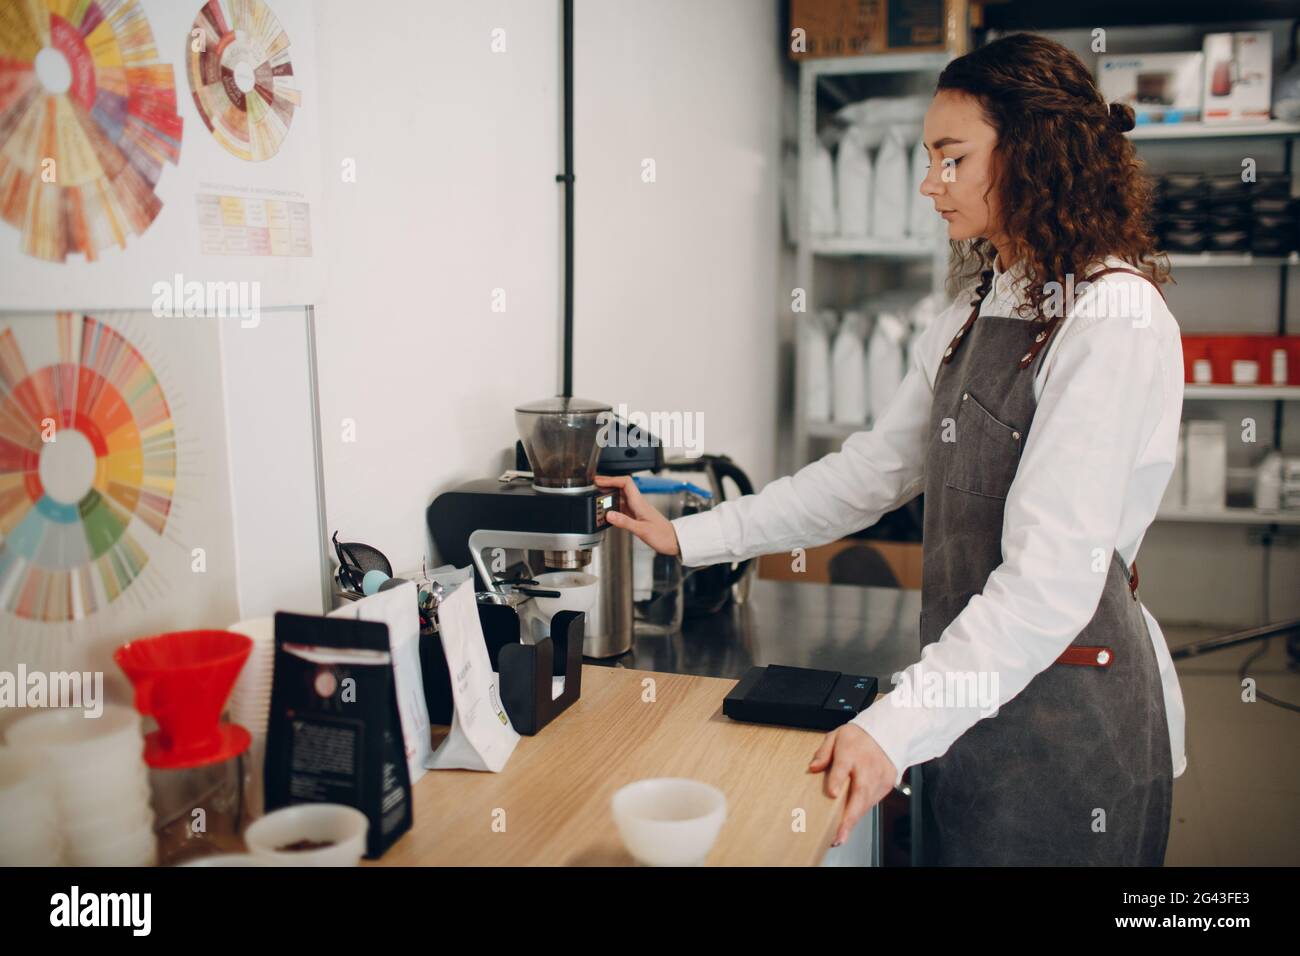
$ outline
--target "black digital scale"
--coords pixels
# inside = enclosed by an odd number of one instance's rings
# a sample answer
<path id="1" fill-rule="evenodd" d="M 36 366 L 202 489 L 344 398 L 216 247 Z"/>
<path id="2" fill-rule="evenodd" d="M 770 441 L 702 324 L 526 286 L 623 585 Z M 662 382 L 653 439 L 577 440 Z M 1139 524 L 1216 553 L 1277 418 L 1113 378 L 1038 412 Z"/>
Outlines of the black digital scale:
<path id="1" fill-rule="evenodd" d="M 847 675 L 840 672 L 776 665 L 751 668 L 726 697 L 723 704 L 723 715 L 735 720 L 823 730 L 831 730 L 847 722 L 870 705 L 877 695 L 877 678 Z"/>

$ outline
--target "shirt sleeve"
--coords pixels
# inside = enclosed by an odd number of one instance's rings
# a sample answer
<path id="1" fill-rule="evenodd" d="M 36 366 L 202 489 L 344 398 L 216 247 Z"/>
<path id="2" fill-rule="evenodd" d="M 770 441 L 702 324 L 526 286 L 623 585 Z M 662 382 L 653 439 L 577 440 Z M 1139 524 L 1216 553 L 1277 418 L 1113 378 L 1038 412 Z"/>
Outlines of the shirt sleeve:
<path id="1" fill-rule="evenodd" d="M 1004 559 L 935 643 L 924 648 L 920 661 L 901 674 L 893 690 L 853 720 L 876 740 L 899 771 L 896 786 L 905 768 L 942 755 L 971 726 L 1014 698 L 1075 639 L 1096 613 L 1115 547 L 1127 488 L 1140 451 L 1150 438 L 1141 410 L 1160 400 L 1164 375 L 1155 328 L 1120 316 L 1079 316 L 1062 329 L 1054 366 L 1043 387 L 1018 468 L 1006 498 L 1001 544 Z M 994 701 L 961 701 L 960 707 L 921 692 L 951 674 L 965 677 L 965 686 L 995 688 Z"/>
<path id="2" fill-rule="evenodd" d="M 935 346 L 953 317 L 956 303 L 935 319 L 920 335 L 899 390 L 873 428 L 849 435 L 839 452 L 832 453 L 789 476 L 770 482 L 759 493 L 724 502 L 711 510 L 673 520 L 684 565 L 695 566 L 744 560 L 759 555 L 821 545 L 875 523 L 880 516 L 916 496 L 923 488 L 923 460 L 931 407 Z"/>

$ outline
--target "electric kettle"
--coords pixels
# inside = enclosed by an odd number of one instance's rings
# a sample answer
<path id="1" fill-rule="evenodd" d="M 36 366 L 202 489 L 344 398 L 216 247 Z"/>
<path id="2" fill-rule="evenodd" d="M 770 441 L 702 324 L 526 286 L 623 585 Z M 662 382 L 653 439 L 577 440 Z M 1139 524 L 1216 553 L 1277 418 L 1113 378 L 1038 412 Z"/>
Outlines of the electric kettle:
<path id="1" fill-rule="evenodd" d="M 753 560 L 746 560 L 735 564 L 722 564 L 690 569 L 683 582 L 684 617 L 698 617 L 717 613 L 730 603 L 743 604 L 747 598 L 750 583 L 755 567 Z M 748 476 L 727 455 L 702 455 L 695 458 L 675 458 L 664 462 L 664 470 L 675 473 L 689 472 L 705 476 L 712 495 L 712 507 L 725 500 L 724 482 L 730 478 L 741 495 L 752 494 L 754 489 Z"/>

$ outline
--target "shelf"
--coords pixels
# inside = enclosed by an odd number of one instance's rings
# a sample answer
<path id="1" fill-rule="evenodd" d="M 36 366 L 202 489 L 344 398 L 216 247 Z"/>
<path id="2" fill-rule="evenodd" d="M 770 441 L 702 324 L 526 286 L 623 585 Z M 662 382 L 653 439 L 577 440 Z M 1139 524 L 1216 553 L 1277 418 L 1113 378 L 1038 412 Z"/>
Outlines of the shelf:
<path id="1" fill-rule="evenodd" d="M 1266 122 L 1240 123 L 1173 123 L 1167 124 L 1151 123 L 1139 125 L 1125 135 L 1132 139 L 1142 141 L 1254 137 L 1287 137 L 1300 136 L 1300 124 L 1276 120 Z"/>
<path id="2" fill-rule="evenodd" d="M 1292 253 L 1285 257 L 1275 256 L 1256 256 L 1250 253 L 1223 253 L 1203 252 L 1201 253 L 1170 253 L 1168 256 L 1171 267 L 1185 268 L 1190 267 L 1258 267 L 1269 266 L 1274 267 L 1300 265 L 1300 254 Z"/>
<path id="3" fill-rule="evenodd" d="M 903 73 L 940 73 L 952 58 L 947 52 L 922 53 L 873 54 L 858 56 L 811 58 L 798 61 L 801 67 L 814 76 L 834 76 Z"/>
<path id="4" fill-rule="evenodd" d="M 1300 509 L 1280 512 L 1263 512 L 1248 508 L 1225 508 L 1218 510 L 1205 510 L 1171 509 L 1158 511 L 1156 520 L 1166 522 L 1200 523 L 1207 524 L 1266 525 L 1271 524 L 1300 526 Z"/>
<path id="5" fill-rule="evenodd" d="M 898 238 L 891 239 L 866 237 L 861 238 L 847 237 L 821 237 L 812 239 L 809 246 L 813 255 L 829 257 L 864 257 L 898 259 L 932 259 L 941 253 L 936 239 Z"/>
<path id="6" fill-rule="evenodd" d="M 1233 400 L 1256 401 L 1300 401 L 1300 386 L 1246 385 L 1202 384 L 1189 384 L 1185 385 L 1184 396 L 1185 400 Z"/>

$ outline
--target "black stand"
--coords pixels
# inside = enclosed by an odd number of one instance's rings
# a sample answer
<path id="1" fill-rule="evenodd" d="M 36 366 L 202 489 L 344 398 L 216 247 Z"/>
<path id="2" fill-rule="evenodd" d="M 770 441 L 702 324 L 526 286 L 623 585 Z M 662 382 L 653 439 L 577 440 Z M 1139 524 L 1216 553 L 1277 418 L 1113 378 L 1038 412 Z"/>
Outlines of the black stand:
<path id="1" fill-rule="evenodd" d="M 491 665 L 499 676 L 502 703 L 515 730 L 523 735 L 534 736 L 580 697 L 585 614 L 571 611 L 556 612 L 551 623 L 552 636 L 532 645 L 520 643 L 520 619 L 514 609 L 505 605 L 479 604 L 478 610 Z M 434 726 L 451 724 L 453 703 L 448 667 L 439 636 L 435 630 L 421 633 L 420 656 L 430 721 Z M 564 691 L 552 700 L 552 677 L 564 677 Z"/>
<path id="2" fill-rule="evenodd" d="M 1275 636 L 1287 636 L 1290 642 L 1296 640 L 1300 635 L 1300 619 L 1292 619 L 1251 628 L 1221 636 L 1206 639 L 1171 650 L 1171 659 L 1176 660 L 1183 660 L 1203 654 L 1256 641 L 1268 639 Z M 1289 652 L 1291 647 L 1289 642 L 1288 647 Z"/>

